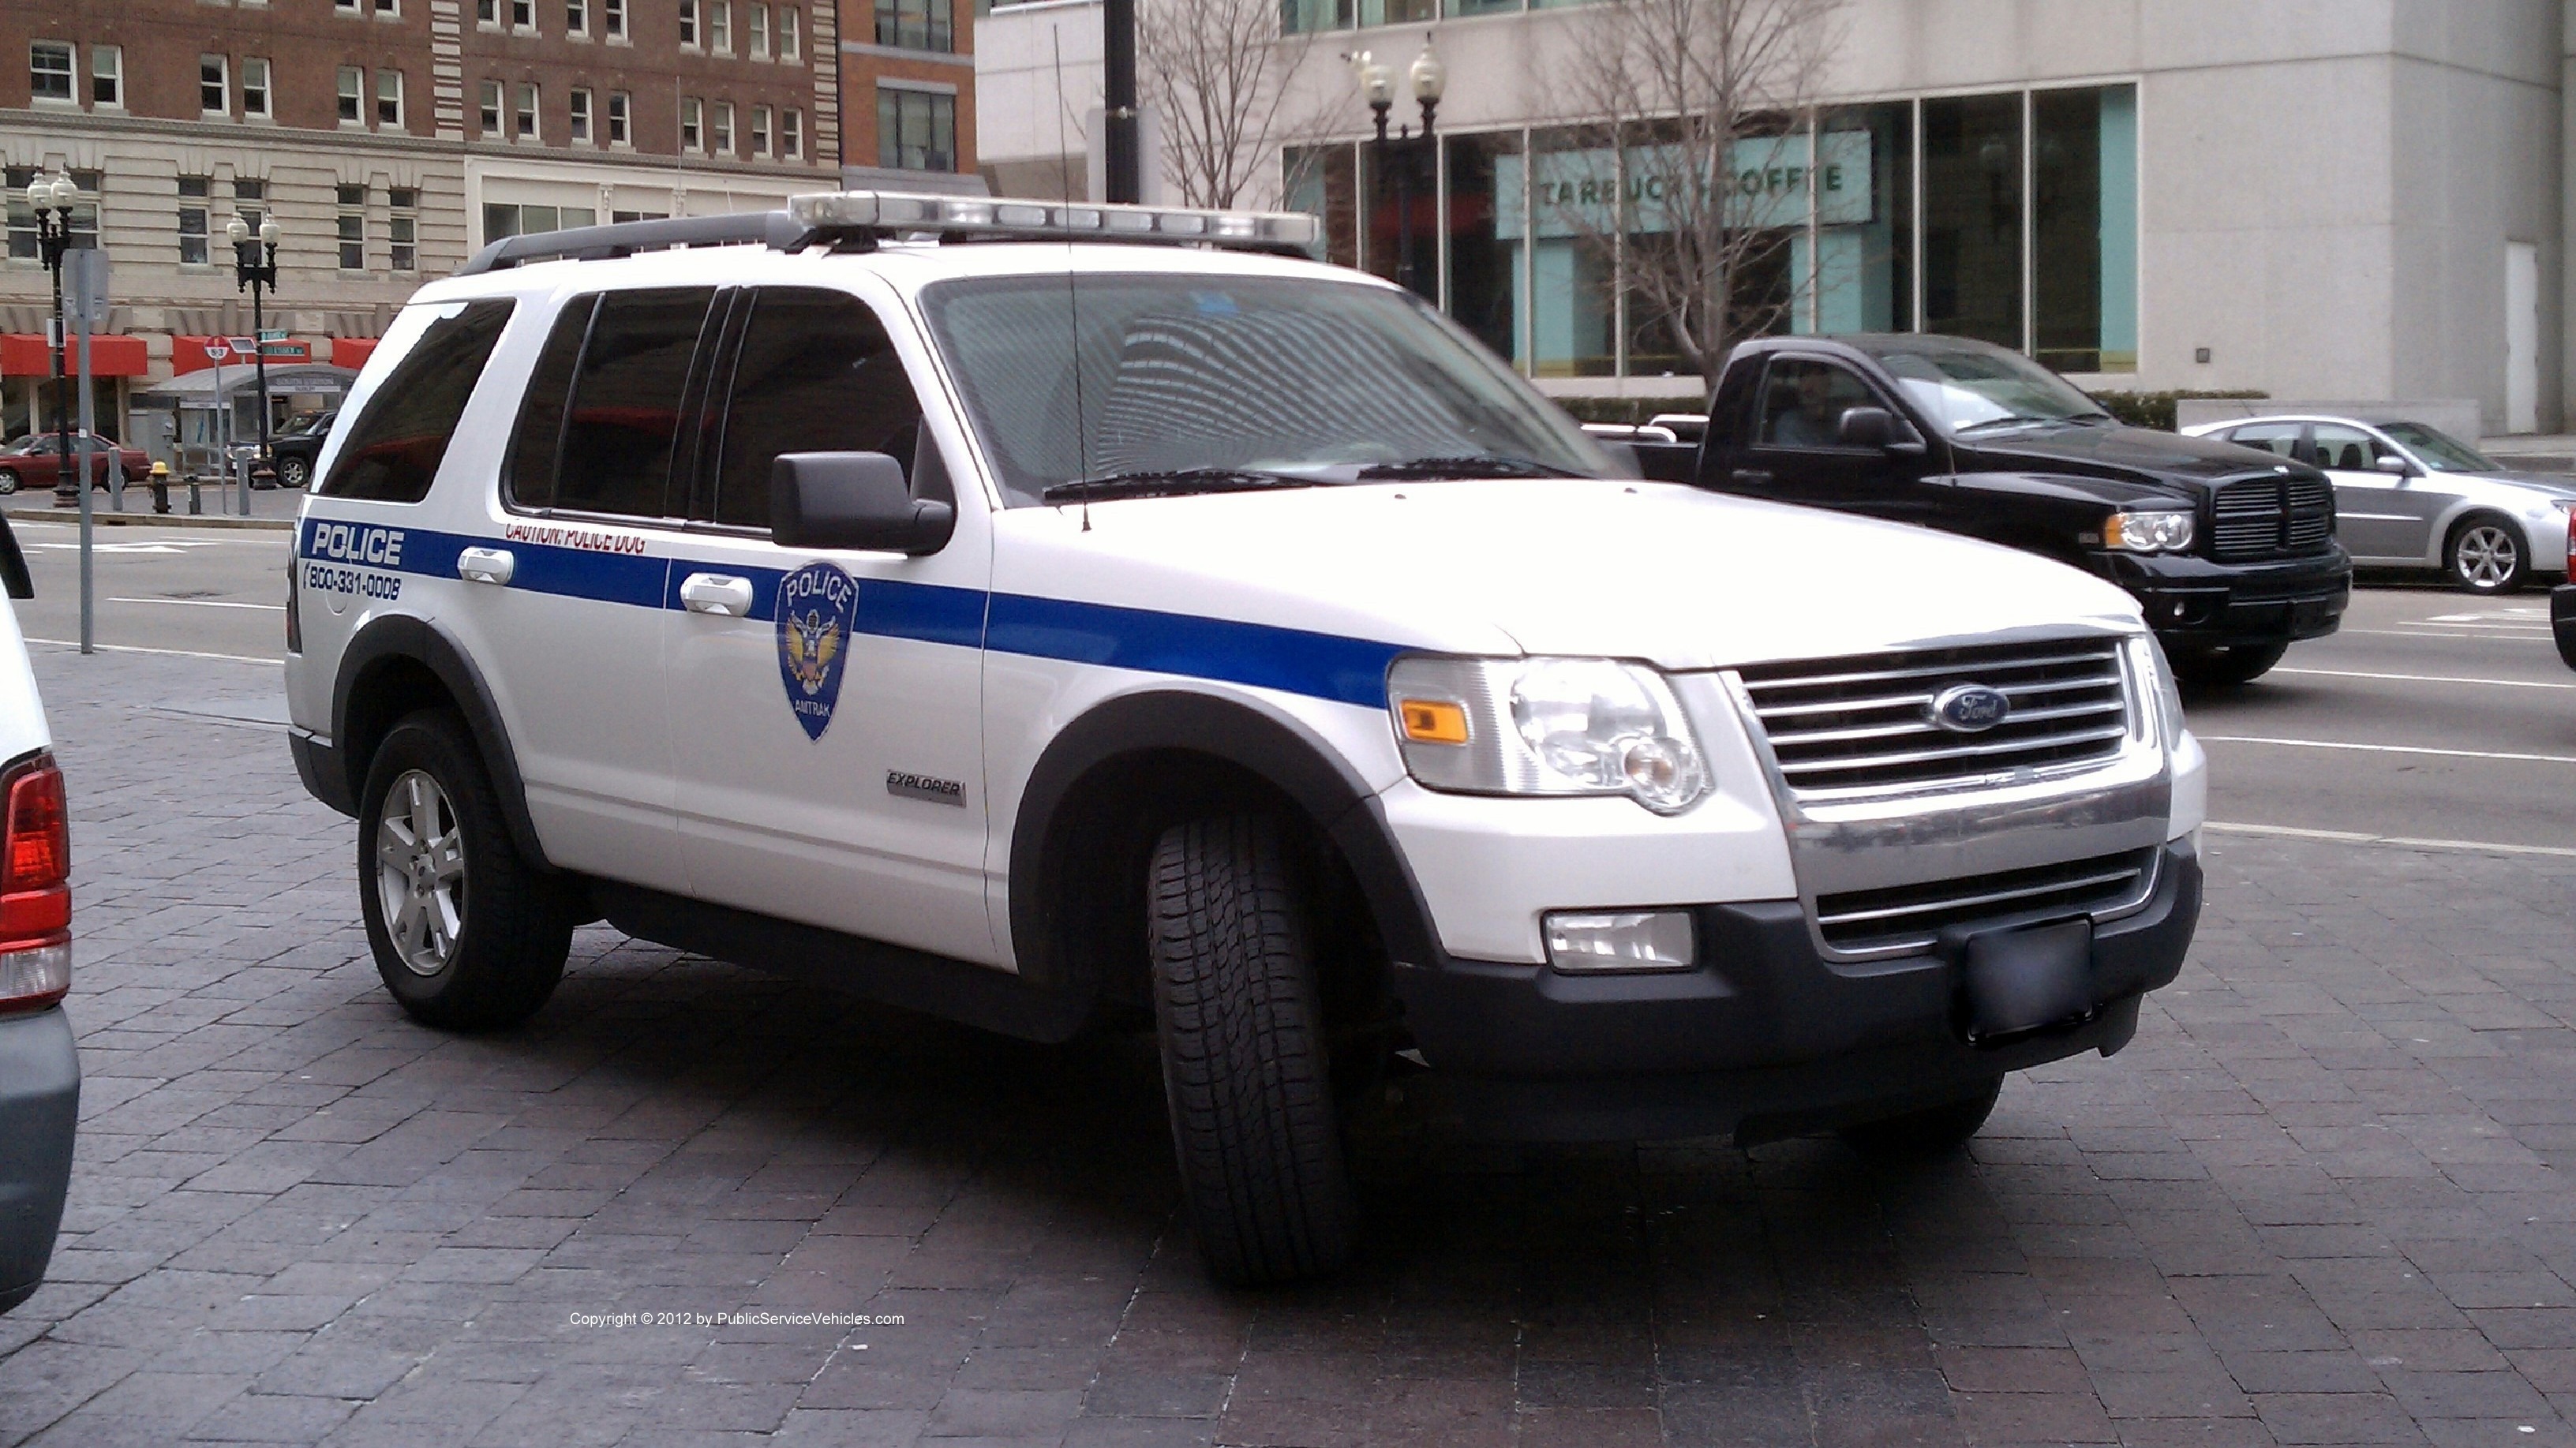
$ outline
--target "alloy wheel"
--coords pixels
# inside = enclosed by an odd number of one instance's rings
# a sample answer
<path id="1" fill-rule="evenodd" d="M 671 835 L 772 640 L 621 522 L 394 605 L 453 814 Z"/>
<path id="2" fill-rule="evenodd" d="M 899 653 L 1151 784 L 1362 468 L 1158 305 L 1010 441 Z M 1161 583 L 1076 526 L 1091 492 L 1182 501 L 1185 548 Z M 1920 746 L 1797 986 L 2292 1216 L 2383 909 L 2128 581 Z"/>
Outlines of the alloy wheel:
<path id="1" fill-rule="evenodd" d="M 464 923 L 467 877 L 461 822 L 452 801 L 431 774 L 413 769 L 396 778 L 385 796 L 377 821 L 376 854 L 379 896 L 385 928 L 404 967 L 422 976 L 437 976 L 453 959 Z"/>
<path id="2" fill-rule="evenodd" d="M 2462 583 L 2483 592 L 2498 589 L 2513 577 L 2519 565 L 2518 548 L 2514 539 L 2504 528 L 2493 524 L 2479 524 L 2468 529 L 2459 537 L 2454 556 L 2454 572 Z"/>

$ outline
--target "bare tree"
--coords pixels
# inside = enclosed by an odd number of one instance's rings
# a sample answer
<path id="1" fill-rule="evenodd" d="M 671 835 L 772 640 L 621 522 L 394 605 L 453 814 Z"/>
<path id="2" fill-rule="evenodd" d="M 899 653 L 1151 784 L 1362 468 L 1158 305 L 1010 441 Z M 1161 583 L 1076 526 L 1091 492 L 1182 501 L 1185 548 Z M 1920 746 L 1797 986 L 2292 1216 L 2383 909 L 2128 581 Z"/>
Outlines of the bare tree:
<path id="1" fill-rule="evenodd" d="M 1735 341 L 1773 329 L 1816 285 L 1812 259 L 1803 284 L 1789 278 L 1793 237 L 1812 222 L 1814 105 L 1826 58 L 1840 38 L 1842 0 L 1599 0 L 1570 22 L 1583 28 L 1567 83 L 1573 108 L 1591 122 L 1592 139 L 1572 163 L 1532 157 L 1535 219 L 1574 236 L 1610 270 L 1613 257 L 1630 295 L 1631 322 L 1659 321 L 1692 367 L 1710 377 Z"/>
<path id="2" fill-rule="evenodd" d="M 1309 41 L 1284 29 L 1282 0 L 1148 0 L 1138 9 L 1139 98 L 1159 123 L 1164 178 L 1185 205 L 1223 208 L 1235 205 L 1266 176 L 1283 144 L 1313 128 L 1307 119 L 1290 115 L 1291 78 Z"/>

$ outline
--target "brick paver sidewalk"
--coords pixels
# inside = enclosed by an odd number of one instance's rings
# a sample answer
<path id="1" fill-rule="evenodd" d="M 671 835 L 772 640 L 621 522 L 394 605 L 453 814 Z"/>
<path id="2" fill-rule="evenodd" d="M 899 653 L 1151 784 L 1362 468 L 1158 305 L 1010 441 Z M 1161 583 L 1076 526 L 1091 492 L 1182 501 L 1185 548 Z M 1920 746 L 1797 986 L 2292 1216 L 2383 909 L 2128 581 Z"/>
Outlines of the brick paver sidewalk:
<path id="1" fill-rule="evenodd" d="M 1212 1292 L 1176 1230 L 1157 1079 L 1146 1043 L 1031 1049 L 588 930 L 555 1003 L 527 1030 L 474 1040 L 411 1026 L 382 994 L 355 923 L 351 826 L 303 797 L 274 730 L 206 724 L 206 712 L 273 715 L 276 670 L 208 661 L 47 653 L 37 660 L 72 785 L 79 886 L 76 1014 L 88 1077 L 78 1179 L 52 1286 L 0 1324 L 0 1439 L 97 1448 L 189 1440 L 353 1444 L 1335 1444 L 2567 1444 L 2576 1391 L 2576 1052 L 2570 862 L 2215 838 L 2202 943 L 2125 1054 L 2017 1077 L 1972 1156 L 1917 1169 L 1872 1168 L 1831 1142 L 1508 1151 L 1405 1129 L 1369 1153 L 1370 1257 L 1333 1284 L 1255 1297 Z"/>

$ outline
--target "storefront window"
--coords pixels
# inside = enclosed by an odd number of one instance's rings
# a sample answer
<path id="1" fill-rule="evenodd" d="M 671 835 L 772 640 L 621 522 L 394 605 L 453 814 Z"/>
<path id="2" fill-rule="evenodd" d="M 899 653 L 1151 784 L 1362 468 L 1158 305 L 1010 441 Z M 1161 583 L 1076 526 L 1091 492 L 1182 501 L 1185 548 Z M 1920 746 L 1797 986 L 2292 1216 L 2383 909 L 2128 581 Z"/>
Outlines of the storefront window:
<path id="1" fill-rule="evenodd" d="M 1922 103 L 1924 170 L 1923 201 L 1924 330 L 1976 338 L 2017 349 L 2025 345 L 2022 252 L 2022 94 L 1931 99 Z"/>
<path id="2" fill-rule="evenodd" d="M 1526 168 L 1515 155 L 1497 158 L 1497 193 L 1503 224 L 1514 228 L 1509 239 L 1520 239 L 1516 217 L 1524 192 L 1528 195 L 1531 243 L 1531 373 L 1541 377 L 1606 376 L 1615 373 L 1617 168 L 1614 150 L 1593 133 L 1568 129 L 1534 132 Z"/>
<path id="3" fill-rule="evenodd" d="M 1360 147 L 1368 209 L 1364 263 L 1367 270 L 1435 301 L 1438 295 L 1438 208 L 1436 160 L 1432 147 L 1415 139 L 1391 139 L 1388 143 L 1362 142 Z"/>
<path id="4" fill-rule="evenodd" d="M 1449 289 L 1451 315 L 1495 352 L 1526 372 L 1528 362 L 1521 320 L 1526 311 L 1522 237 L 1525 224 L 1516 187 L 1506 221 L 1498 172 L 1506 162 L 1516 171 L 1521 162 L 1521 138 L 1517 132 L 1447 138 Z"/>
<path id="5" fill-rule="evenodd" d="M 2038 361 L 2062 372 L 2126 372 L 2136 368 L 2136 132 L 2134 87 L 2037 92 L 2032 96 L 2033 160 L 2034 353 Z"/>
<path id="6" fill-rule="evenodd" d="M 1814 185 L 1818 208 L 1816 238 L 1798 237 L 1795 247 L 1795 284 L 1802 301 L 1794 330 L 1831 334 L 1912 330 L 1913 322 L 1912 105 L 1900 101 L 1826 113 L 1821 122 Z"/>
<path id="7" fill-rule="evenodd" d="M 1358 229 L 1356 180 L 1353 148 L 1345 143 L 1312 148 L 1288 147 L 1283 156 L 1283 180 L 1288 209 L 1318 216 L 1324 221 L 1322 259 L 1334 265 L 1356 267 L 1358 263 Z"/>

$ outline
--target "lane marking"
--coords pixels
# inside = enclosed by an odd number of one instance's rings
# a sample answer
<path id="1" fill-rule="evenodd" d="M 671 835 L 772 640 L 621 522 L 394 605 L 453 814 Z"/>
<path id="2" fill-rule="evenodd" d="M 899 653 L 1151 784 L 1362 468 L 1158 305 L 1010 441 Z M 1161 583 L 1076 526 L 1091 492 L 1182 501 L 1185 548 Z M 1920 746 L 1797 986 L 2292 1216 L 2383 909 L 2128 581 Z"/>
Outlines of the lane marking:
<path id="1" fill-rule="evenodd" d="M 2547 631 L 2510 633 L 2491 631 L 2483 633 L 2444 632 L 2430 629 L 2390 629 L 2342 628 L 2337 631 L 2337 636 L 2348 635 L 2399 637 L 2413 639 L 2514 640 L 2530 639 L 2546 642 L 2553 636 Z"/>
<path id="2" fill-rule="evenodd" d="M 191 599 L 135 597 L 112 597 L 106 601 L 120 603 L 248 609 L 284 612 L 287 606 L 262 603 Z"/>
<path id="3" fill-rule="evenodd" d="M 93 647 L 95 651 L 168 656 L 275 666 L 282 666 L 282 659 L 211 652 L 95 643 Z M 24 642 L 77 651 L 79 647 L 77 641 L 27 636 Z"/>
<path id="4" fill-rule="evenodd" d="M 2466 851 L 2576 859 L 2576 848 L 2526 845 L 2445 839 L 2387 836 L 2366 833 L 2259 824 L 2210 821 L 2202 828 L 2221 833 L 2400 848 Z"/>
<path id="5" fill-rule="evenodd" d="M 2251 736 L 2201 735 L 2194 732 L 2203 743 L 2235 743 L 2378 753 L 2462 758 L 2512 762 L 2535 762 L 2576 764 L 2576 756 L 2566 756 L 2450 749 L 2419 746 L 2386 745 L 2331 741 Z"/>
<path id="6" fill-rule="evenodd" d="M 2566 682 L 2506 680 L 2460 676 L 2432 676 L 2347 670 L 2277 667 L 2270 672 L 2280 674 L 2461 685 L 2474 685 L 2552 690 L 2576 690 L 2576 683 Z"/>

